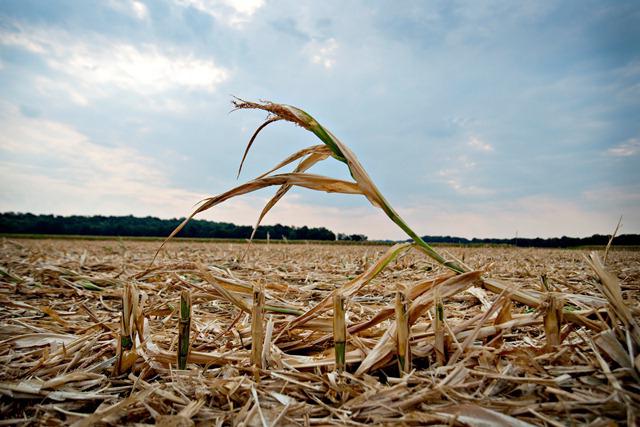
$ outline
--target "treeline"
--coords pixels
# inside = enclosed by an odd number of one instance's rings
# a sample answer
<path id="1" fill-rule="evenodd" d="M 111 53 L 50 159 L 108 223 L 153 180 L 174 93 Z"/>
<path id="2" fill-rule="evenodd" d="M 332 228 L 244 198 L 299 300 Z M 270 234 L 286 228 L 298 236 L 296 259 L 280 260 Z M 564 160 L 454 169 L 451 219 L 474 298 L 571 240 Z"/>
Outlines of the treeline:
<path id="1" fill-rule="evenodd" d="M 611 236 L 605 235 L 595 234 L 589 237 L 580 238 L 563 236 L 558 238 L 512 238 L 508 239 L 486 238 L 475 238 L 469 239 L 460 237 L 444 236 L 422 236 L 424 242 L 433 243 L 469 244 L 474 245 L 508 245 L 524 247 L 561 248 L 584 246 L 601 246 L 607 244 Z M 623 234 L 615 237 L 612 243 L 614 245 L 640 245 L 640 234 Z"/>
<path id="2" fill-rule="evenodd" d="M 155 217 L 113 216 L 70 216 L 36 215 L 28 213 L 13 213 L 0 213 L 0 233 L 11 234 L 49 234 L 54 235 L 167 237 L 185 218 L 173 219 L 160 219 Z M 598 246 L 607 245 L 610 236 L 596 234 L 589 237 L 579 238 L 565 236 L 558 238 L 512 238 L 508 239 L 486 238 L 467 238 L 451 236 L 422 236 L 427 243 L 436 243 L 471 245 L 509 245 L 523 247 L 557 247 Z M 367 236 L 360 234 L 336 234 L 325 228 L 294 227 L 277 224 L 270 226 L 260 226 L 256 233 L 256 239 L 266 239 L 268 235 L 271 239 L 304 240 L 319 240 L 328 241 L 335 240 L 361 242 L 367 241 Z M 252 226 L 240 226 L 230 223 L 193 219 L 178 233 L 178 237 L 247 239 L 251 234 Z M 623 234 L 614 238 L 613 245 L 631 245 L 640 246 L 640 234 Z"/>
<path id="3" fill-rule="evenodd" d="M 184 218 L 176 219 L 160 219 L 155 217 L 113 216 L 70 216 L 36 215 L 28 213 L 1 213 L 0 218 L 0 233 L 99 236 L 135 236 L 166 237 L 181 223 Z M 180 232 L 177 236 L 186 237 L 246 239 L 250 237 L 252 230 L 251 226 L 240 226 L 230 223 L 193 219 Z M 325 228 L 294 227 L 277 224 L 272 226 L 259 226 L 255 238 L 260 239 L 266 239 L 268 234 L 271 239 L 306 240 L 336 240 L 336 234 Z"/>

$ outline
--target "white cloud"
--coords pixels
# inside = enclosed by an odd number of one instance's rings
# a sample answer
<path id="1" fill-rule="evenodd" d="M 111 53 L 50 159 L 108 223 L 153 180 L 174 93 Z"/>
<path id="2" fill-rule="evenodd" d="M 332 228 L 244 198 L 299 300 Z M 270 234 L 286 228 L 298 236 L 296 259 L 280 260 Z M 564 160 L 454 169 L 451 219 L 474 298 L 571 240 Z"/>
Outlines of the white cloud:
<path id="1" fill-rule="evenodd" d="M 79 106 L 85 106 L 89 105 L 89 101 L 86 95 L 77 86 L 65 81 L 55 80 L 42 76 L 37 76 L 34 81 L 34 86 L 37 91 L 44 94 L 50 94 L 57 98 L 67 99 Z M 94 98 L 99 92 L 101 97 L 105 95 L 105 94 L 97 88 L 93 88 L 93 94 Z"/>
<path id="2" fill-rule="evenodd" d="M 30 37 L 26 35 L 22 32 L 11 32 L 0 30 L 0 44 L 5 45 L 19 47 L 29 51 L 33 53 L 45 53 L 46 49 L 41 42 Z"/>
<path id="3" fill-rule="evenodd" d="M 614 206 L 625 206 L 640 205 L 640 184 L 632 184 L 634 185 L 618 186 L 608 186 L 590 189 L 583 192 L 584 198 L 588 201 L 600 204 L 605 204 Z"/>
<path id="4" fill-rule="evenodd" d="M 462 195 L 473 196 L 479 196 L 490 195 L 495 193 L 495 191 L 487 188 L 471 185 L 465 185 L 461 183 L 458 179 L 449 179 L 445 182 L 457 193 Z"/>
<path id="5" fill-rule="evenodd" d="M 472 148 L 482 151 L 493 151 L 493 146 L 481 140 L 477 137 L 475 136 L 471 136 L 467 144 L 469 146 Z"/>
<path id="6" fill-rule="evenodd" d="M 95 143 L 86 136 L 66 124 L 43 119 L 24 117 L 15 107 L 0 105 L 0 125 L 4 131 L 0 135 L 0 154 L 1 158 L 0 177 L 2 188 L 0 195 L 0 211 L 19 210 L 38 212 L 52 212 L 65 214 L 80 213 L 124 213 L 167 215 L 183 215 L 203 195 L 172 186 L 162 166 L 152 159 L 126 146 L 103 146 Z"/>
<path id="7" fill-rule="evenodd" d="M 147 7 L 143 2 L 136 0 L 110 0 L 107 4 L 112 8 L 117 11 L 130 15 L 139 20 L 142 21 L 146 20 L 149 16 Z"/>
<path id="8" fill-rule="evenodd" d="M 445 169 L 438 170 L 438 175 L 442 181 L 457 193 L 461 195 L 470 196 L 485 196 L 495 194 L 496 190 L 475 185 L 471 185 L 467 184 L 469 171 L 475 168 L 476 163 L 467 156 L 462 154 L 456 161 L 454 167 Z"/>
<path id="9" fill-rule="evenodd" d="M 609 149 L 608 152 L 609 155 L 617 157 L 628 157 L 633 156 L 640 153 L 640 139 L 636 138 L 632 138 L 623 143 Z"/>
<path id="10" fill-rule="evenodd" d="M 336 40 L 331 38 L 322 42 L 315 41 L 309 42 L 305 48 L 305 51 L 309 57 L 312 63 L 321 65 L 326 69 L 331 69 L 336 63 L 335 55 L 338 49 L 338 44 Z"/>
<path id="11" fill-rule="evenodd" d="M 223 23 L 236 28 L 240 28 L 251 20 L 256 11 L 264 5 L 264 0 L 175 0 L 180 5 L 193 8 L 211 16 Z"/>
<path id="12" fill-rule="evenodd" d="M 488 237 L 505 238 L 514 237 L 517 230 L 519 236 L 531 237 L 589 236 L 595 233 L 606 234 L 612 231 L 620 215 L 624 214 L 625 233 L 636 233 L 640 231 L 640 212 L 637 208 L 623 211 L 604 205 L 588 208 L 580 202 L 570 201 L 564 198 L 542 195 L 517 198 L 510 200 L 468 204 L 464 207 L 437 200 L 430 200 L 426 203 L 409 207 L 398 206 L 397 210 L 414 230 L 421 235 L 450 235 L 464 237 Z M 398 239 L 403 237 L 401 231 L 394 231 L 390 236 Z M 372 229 L 370 236 L 376 231 Z"/>
<path id="13" fill-rule="evenodd" d="M 145 4 L 139 1 L 132 1 L 131 3 L 134 13 L 138 19 L 143 20 L 147 18 L 148 16 L 148 12 L 147 8 Z"/>
<path id="14" fill-rule="evenodd" d="M 114 88 L 144 95 L 154 95 L 176 89 L 215 91 L 216 87 L 229 78 L 229 71 L 216 65 L 213 61 L 170 51 L 165 51 L 154 45 L 145 44 L 140 47 L 103 38 L 80 39 L 65 32 L 51 29 L 21 28 L 16 32 L 0 32 L 0 43 L 20 47 L 41 55 L 50 67 L 69 77 L 69 83 L 56 78 L 53 86 L 73 85 L 76 103 L 86 104 L 90 98 L 112 95 Z M 40 82 L 46 82 L 46 78 Z"/>
<path id="15" fill-rule="evenodd" d="M 112 85 L 126 90 L 149 94 L 161 92 L 175 88 L 214 90 L 216 86 L 227 78 L 227 71 L 216 66 L 213 62 L 186 56 L 168 56 L 152 45 L 147 45 L 140 48 L 126 44 L 113 44 L 104 49 L 95 51 L 95 47 L 79 43 L 60 56 L 49 59 L 49 65 L 90 85 Z"/>

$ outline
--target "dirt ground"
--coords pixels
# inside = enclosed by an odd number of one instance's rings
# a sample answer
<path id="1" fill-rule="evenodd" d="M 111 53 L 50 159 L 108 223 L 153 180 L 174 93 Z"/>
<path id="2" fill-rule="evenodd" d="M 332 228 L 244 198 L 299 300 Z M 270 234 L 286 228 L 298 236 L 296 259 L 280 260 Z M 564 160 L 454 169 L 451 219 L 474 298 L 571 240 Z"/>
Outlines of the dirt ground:
<path id="1" fill-rule="evenodd" d="M 637 327 L 640 310 L 640 251 L 612 248 L 605 259 L 602 249 L 590 259 L 591 250 L 531 249 L 504 247 L 442 247 L 442 252 L 466 265 L 469 272 L 455 276 L 410 246 L 315 245 L 311 244 L 242 244 L 183 241 L 170 242 L 151 265 L 158 241 L 2 239 L 0 246 L 0 414 L 4 424 L 31 425 L 158 425 L 428 425 L 634 425 L 640 412 L 640 331 Z M 345 372 L 335 372 L 332 296 L 338 292 L 345 296 L 347 337 Z M 176 369 L 180 295 L 186 291 L 192 300 L 190 352 L 186 370 Z M 395 297 L 404 297 L 410 328 L 411 367 L 403 375 L 399 369 Z M 261 327 L 252 327 L 254 289 L 263 289 L 266 303 L 257 309 L 265 316 Z M 123 298 L 128 298 L 127 332 L 122 329 Z M 257 364 L 251 350 L 258 337 L 263 350 Z M 121 348 L 123 334 L 131 338 L 134 348 Z"/>

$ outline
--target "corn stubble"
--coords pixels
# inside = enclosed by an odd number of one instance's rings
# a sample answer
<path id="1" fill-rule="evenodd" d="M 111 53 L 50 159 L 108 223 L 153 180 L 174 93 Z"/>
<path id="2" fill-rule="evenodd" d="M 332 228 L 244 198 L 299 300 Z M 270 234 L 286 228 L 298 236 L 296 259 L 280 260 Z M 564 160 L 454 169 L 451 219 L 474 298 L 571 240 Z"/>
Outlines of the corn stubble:
<path id="1" fill-rule="evenodd" d="M 639 405 L 640 339 L 638 294 L 640 290 L 640 255 L 608 247 L 606 266 L 598 253 L 506 248 L 454 248 L 445 256 L 419 238 L 384 198 L 351 150 L 303 110 L 288 105 L 236 101 L 235 108 L 265 110 L 271 115 L 249 140 L 239 172 L 259 132 L 274 122 L 289 121 L 315 134 L 323 143 L 297 151 L 269 171 L 222 194 L 205 199 L 154 255 L 155 265 L 149 266 L 153 243 L 126 243 L 126 252 L 99 242 L 2 241 L 0 351 L 3 362 L 0 383 L 0 410 L 4 419 L 40 424 L 269 425 L 447 424 L 452 425 L 636 425 Z M 269 245 L 252 245 L 170 242 L 190 218 L 227 200 L 271 185 L 279 188 L 258 216 L 256 226 L 292 187 L 364 196 L 406 232 L 411 241 L 388 247 L 293 245 L 271 238 Z M 307 173 L 311 166 L 331 158 L 346 164 L 353 182 Z M 292 172 L 278 173 L 279 169 L 298 161 Z"/>

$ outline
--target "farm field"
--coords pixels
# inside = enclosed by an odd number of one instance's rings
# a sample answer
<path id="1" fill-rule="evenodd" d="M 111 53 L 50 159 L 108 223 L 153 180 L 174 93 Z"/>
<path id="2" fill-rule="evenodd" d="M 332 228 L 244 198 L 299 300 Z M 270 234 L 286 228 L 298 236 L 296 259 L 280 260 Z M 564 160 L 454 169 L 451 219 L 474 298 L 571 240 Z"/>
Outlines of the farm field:
<path id="1" fill-rule="evenodd" d="M 171 241 L 151 264 L 160 241 L 5 239 L 0 242 L 0 417 L 6 425 L 51 425 L 361 425 L 634 425 L 640 412 L 640 328 L 640 251 L 613 248 L 589 258 L 591 251 L 476 247 L 439 249 L 471 270 L 456 276 L 408 244 L 393 246 L 248 244 Z M 333 294 L 344 296 L 347 334 L 344 372 L 335 371 Z M 185 370 L 176 369 L 181 292 L 191 298 L 190 352 Z M 411 356 L 404 375 L 398 368 L 397 297 L 405 297 Z M 265 301 L 259 311 L 265 319 L 259 327 L 252 321 L 254 289 L 263 289 Z M 134 347 L 122 350 L 122 335 L 130 336 Z M 122 328 L 123 296 L 126 315 L 125 335 Z M 256 362 L 251 346 L 262 347 Z"/>

